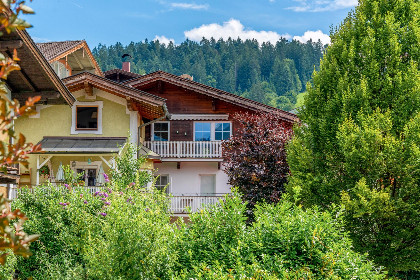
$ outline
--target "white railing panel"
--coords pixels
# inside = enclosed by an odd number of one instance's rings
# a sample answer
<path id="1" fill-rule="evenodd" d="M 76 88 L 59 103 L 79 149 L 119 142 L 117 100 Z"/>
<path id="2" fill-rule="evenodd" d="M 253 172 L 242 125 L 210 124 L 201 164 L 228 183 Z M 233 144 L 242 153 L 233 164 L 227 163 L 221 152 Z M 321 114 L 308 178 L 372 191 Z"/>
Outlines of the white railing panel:
<path id="1" fill-rule="evenodd" d="M 222 158 L 222 152 L 221 141 L 145 141 L 144 144 L 147 148 L 158 154 L 164 158 Z"/>
<path id="2" fill-rule="evenodd" d="M 171 207 L 170 211 L 175 214 L 184 214 L 189 213 L 187 208 L 191 208 L 191 212 L 196 212 L 202 209 L 211 205 L 219 204 L 220 199 L 223 199 L 223 196 L 173 196 L 170 198 L 171 202 Z"/>

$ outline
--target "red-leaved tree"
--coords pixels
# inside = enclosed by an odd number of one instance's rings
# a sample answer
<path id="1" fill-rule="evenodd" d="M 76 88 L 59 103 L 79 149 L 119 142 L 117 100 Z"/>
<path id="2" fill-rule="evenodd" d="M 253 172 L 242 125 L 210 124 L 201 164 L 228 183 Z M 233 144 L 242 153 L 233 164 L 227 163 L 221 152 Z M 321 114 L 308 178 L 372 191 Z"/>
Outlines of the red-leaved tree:
<path id="1" fill-rule="evenodd" d="M 229 183 L 233 186 L 238 188 L 251 209 L 258 201 L 265 201 L 269 203 L 277 202 L 281 197 L 285 190 L 285 186 L 289 173 L 289 168 L 286 159 L 286 144 L 291 137 L 292 133 L 290 125 L 284 123 L 279 115 L 275 113 L 265 114 L 236 113 L 233 117 L 235 123 L 239 125 L 236 135 L 223 143 L 223 154 L 225 171 L 229 178 Z"/>

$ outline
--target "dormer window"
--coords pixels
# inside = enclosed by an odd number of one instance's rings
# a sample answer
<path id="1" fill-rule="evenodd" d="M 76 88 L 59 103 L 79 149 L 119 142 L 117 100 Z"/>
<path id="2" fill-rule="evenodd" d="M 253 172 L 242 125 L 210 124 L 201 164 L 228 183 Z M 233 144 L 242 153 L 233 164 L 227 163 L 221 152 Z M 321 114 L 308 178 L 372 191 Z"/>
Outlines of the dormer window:
<path id="1" fill-rule="evenodd" d="M 88 102 L 81 102 L 77 101 L 79 102 L 75 102 L 72 108 L 72 119 L 71 134 L 102 134 L 102 113 L 103 103 L 102 101 Z"/>

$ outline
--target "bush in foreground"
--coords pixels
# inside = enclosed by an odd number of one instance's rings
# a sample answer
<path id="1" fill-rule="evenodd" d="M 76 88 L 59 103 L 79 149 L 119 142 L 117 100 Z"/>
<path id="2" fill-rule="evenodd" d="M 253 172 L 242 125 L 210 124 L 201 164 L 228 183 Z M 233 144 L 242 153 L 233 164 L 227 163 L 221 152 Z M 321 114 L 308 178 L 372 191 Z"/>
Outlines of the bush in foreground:
<path id="1" fill-rule="evenodd" d="M 29 218 L 25 231 L 41 233 L 41 238 L 31 246 L 34 254 L 29 260 L 18 259 L 19 279 L 106 279 L 233 279 L 319 279 L 384 279 L 385 274 L 373 266 L 366 257 L 352 251 L 351 242 L 343 231 L 340 215 L 314 210 L 304 210 L 285 200 L 278 203 L 257 205 L 255 211 L 255 222 L 247 226 L 245 213 L 247 207 L 237 193 L 227 198 L 218 205 L 190 215 L 191 224 L 171 224 L 168 200 L 165 194 L 153 189 L 147 191 L 131 186 L 119 193 L 108 189 L 93 195 L 79 189 L 71 188 L 41 187 L 23 191 L 13 205 L 25 211 Z"/>

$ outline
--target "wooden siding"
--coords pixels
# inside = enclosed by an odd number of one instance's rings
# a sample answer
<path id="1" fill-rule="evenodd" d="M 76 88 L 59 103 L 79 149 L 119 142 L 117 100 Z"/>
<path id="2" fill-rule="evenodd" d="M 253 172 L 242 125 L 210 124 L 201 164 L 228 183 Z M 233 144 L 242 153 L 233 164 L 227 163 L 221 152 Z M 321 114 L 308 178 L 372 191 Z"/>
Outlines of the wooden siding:
<path id="1" fill-rule="evenodd" d="M 166 99 L 167 108 L 170 114 L 229 114 L 228 121 L 232 121 L 232 132 L 234 136 L 238 135 L 239 124 L 233 121 L 233 114 L 241 112 L 246 112 L 254 114 L 258 112 L 245 108 L 195 92 L 167 83 L 161 82 L 160 86 L 158 82 L 142 87 L 136 88 Z M 175 120 L 170 122 L 170 141 L 193 141 L 193 137 L 194 129 L 193 125 L 194 121 L 190 120 Z M 151 141 L 151 127 L 146 125 L 145 141 Z M 292 124 L 288 122 L 284 123 L 291 128 Z"/>

